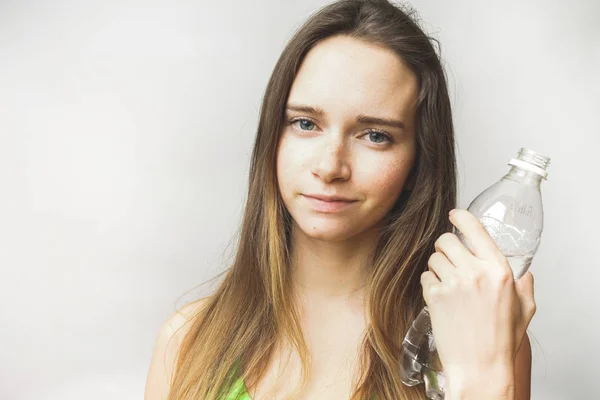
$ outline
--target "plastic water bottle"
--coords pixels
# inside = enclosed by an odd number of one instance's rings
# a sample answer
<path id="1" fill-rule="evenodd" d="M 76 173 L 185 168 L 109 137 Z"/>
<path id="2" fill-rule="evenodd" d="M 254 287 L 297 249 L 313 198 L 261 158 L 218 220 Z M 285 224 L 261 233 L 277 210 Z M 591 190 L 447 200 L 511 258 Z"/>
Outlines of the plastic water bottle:
<path id="1" fill-rule="evenodd" d="M 543 211 L 540 187 L 542 180 L 548 178 L 546 169 L 551 159 L 528 149 L 521 148 L 516 159 L 510 159 L 510 171 L 498 181 L 478 195 L 467 209 L 479 219 L 510 264 L 515 280 L 526 273 L 538 248 L 543 227 Z M 402 383 L 410 387 L 424 382 L 427 398 L 434 400 L 444 399 L 445 379 L 432 332 L 431 323 L 427 307 L 425 307 L 414 321 L 403 341 L 403 351 L 400 367 Z M 469 244 L 459 231 L 453 231 L 469 249 Z"/>

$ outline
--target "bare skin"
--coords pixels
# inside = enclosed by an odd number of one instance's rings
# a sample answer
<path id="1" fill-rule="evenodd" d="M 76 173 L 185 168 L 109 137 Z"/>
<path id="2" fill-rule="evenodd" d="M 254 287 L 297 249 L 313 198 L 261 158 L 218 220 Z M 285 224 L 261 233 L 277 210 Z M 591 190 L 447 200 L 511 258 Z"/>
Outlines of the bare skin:
<path id="1" fill-rule="evenodd" d="M 299 397 L 308 400 L 317 399 L 349 399 L 356 374 L 357 358 L 366 325 L 362 313 L 354 307 L 342 301 L 324 301 L 307 306 L 303 315 L 303 328 L 312 360 L 308 385 Z M 265 373 L 256 384 L 247 383 L 247 389 L 253 400 L 287 398 L 292 392 L 296 383 L 300 381 L 300 360 L 297 354 L 291 351 L 289 345 L 284 345 L 275 352 Z"/>

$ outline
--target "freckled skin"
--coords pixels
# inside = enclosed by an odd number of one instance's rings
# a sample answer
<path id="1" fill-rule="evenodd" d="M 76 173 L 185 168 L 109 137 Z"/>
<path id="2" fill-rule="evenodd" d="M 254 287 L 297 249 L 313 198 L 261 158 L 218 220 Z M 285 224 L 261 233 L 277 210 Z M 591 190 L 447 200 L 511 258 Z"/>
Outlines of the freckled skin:
<path id="1" fill-rule="evenodd" d="M 397 55 L 382 47 L 342 36 L 328 38 L 309 51 L 302 64 L 291 89 L 287 104 L 299 104 L 322 108 L 325 112 L 324 117 L 303 112 L 289 112 L 286 119 L 308 117 L 309 122 L 287 124 L 281 133 L 277 159 L 277 179 L 284 203 L 293 218 L 293 223 L 300 231 L 316 239 L 338 241 L 368 233 L 391 209 L 404 188 L 416 156 L 416 141 L 414 131 L 414 103 L 418 91 L 416 78 Z M 323 213 L 312 210 L 301 193 L 335 194 L 359 200 L 354 205 L 339 213 Z M 398 119 L 404 122 L 406 129 L 374 125 L 358 125 L 355 117 L 360 114 L 377 117 Z M 371 136 L 367 129 L 382 130 L 392 137 L 391 144 L 384 140 L 378 143 L 382 136 Z"/>

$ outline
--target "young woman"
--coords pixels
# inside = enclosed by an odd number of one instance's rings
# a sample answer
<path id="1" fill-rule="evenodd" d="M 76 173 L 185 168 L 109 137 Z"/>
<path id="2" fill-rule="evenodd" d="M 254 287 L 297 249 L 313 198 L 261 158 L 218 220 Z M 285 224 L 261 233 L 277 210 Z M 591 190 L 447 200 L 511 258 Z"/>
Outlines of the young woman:
<path id="1" fill-rule="evenodd" d="M 145 400 L 220 399 L 379 399 L 424 399 L 423 386 L 406 388 L 399 379 L 400 344 L 410 324 L 424 305 L 429 304 L 434 332 L 447 380 L 447 399 L 528 399 L 530 386 L 530 350 L 526 329 L 535 311 L 531 273 L 515 282 L 507 262 L 476 218 L 465 210 L 454 210 L 456 203 L 456 175 L 453 128 L 445 75 L 432 43 L 409 15 L 386 1 L 342 0 L 323 8 L 306 22 L 287 45 L 275 67 L 265 93 L 249 174 L 249 189 L 236 258 L 215 293 L 186 306 L 166 322 L 159 335 L 146 386 Z M 464 233 L 474 252 L 469 251 L 451 231 L 452 225 Z"/>

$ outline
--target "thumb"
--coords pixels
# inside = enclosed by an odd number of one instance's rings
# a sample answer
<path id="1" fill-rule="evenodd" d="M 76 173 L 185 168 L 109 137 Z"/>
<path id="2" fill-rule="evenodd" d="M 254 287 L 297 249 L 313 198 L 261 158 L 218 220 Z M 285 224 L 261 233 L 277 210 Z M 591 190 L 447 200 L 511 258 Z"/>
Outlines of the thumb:
<path id="1" fill-rule="evenodd" d="M 517 295 L 520 301 L 523 314 L 526 318 L 527 325 L 535 313 L 536 307 L 534 296 L 534 279 L 532 274 L 529 270 L 520 278 L 515 281 L 515 287 Z"/>

